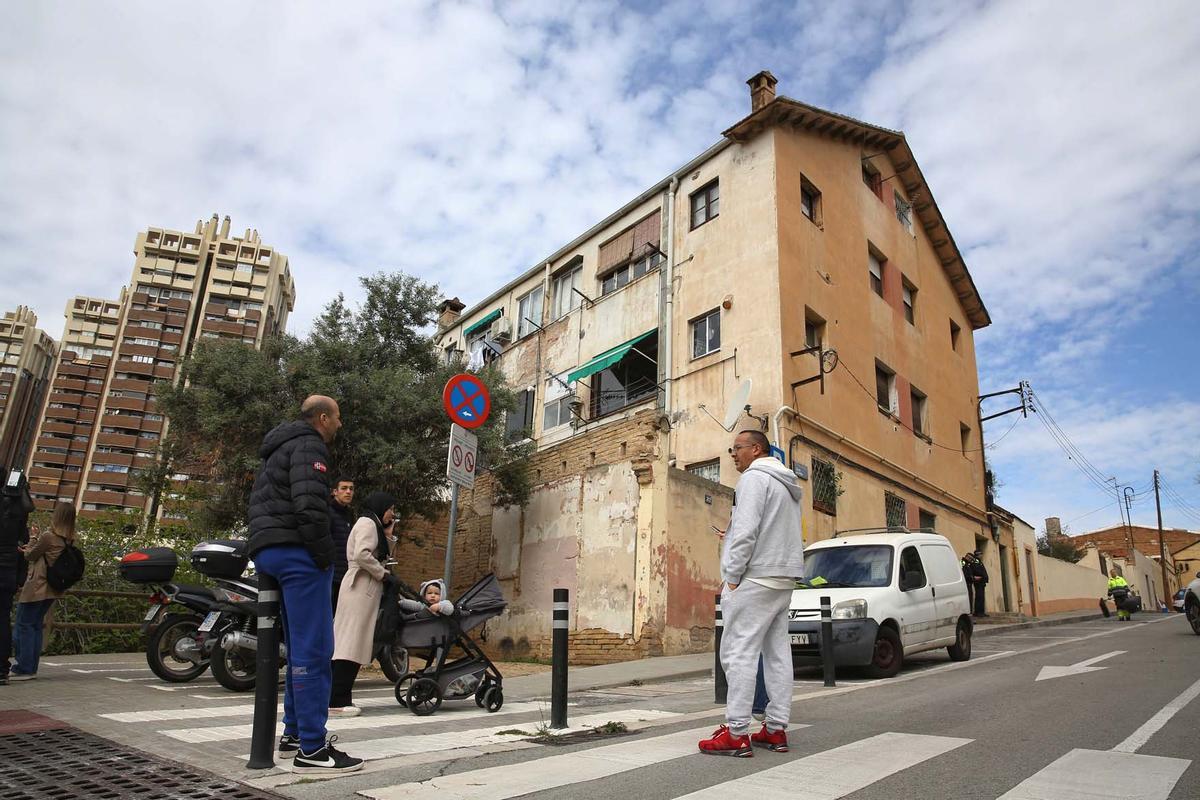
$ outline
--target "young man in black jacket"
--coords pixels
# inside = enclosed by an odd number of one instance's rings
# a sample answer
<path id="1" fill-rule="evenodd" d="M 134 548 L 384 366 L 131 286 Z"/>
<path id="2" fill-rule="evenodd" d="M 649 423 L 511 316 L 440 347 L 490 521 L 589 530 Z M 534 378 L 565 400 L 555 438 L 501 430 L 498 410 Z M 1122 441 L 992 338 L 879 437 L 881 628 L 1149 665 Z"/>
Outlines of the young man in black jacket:
<path id="1" fill-rule="evenodd" d="M 281 586 L 281 614 L 288 653 L 284 703 L 284 732 L 278 747 L 280 758 L 294 758 L 293 771 L 298 774 L 343 773 L 362 769 L 363 761 L 336 750 L 325 737 L 331 682 L 331 661 L 334 646 L 331 592 L 334 546 L 329 527 L 329 445 L 342 425 L 337 403 L 332 398 L 314 395 L 303 401 L 300 421 L 281 424 L 267 434 L 259 453 L 263 461 L 251 492 L 248 516 L 250 532 L 249 552 L 259 572 L 275 578 Z"/>
<path id="2" fill-rule="evenodd" d="M 983 563 L 981 551 L 975 551 L 973 555 L 972 572 L 975 579 L 974 588 L 974 616 L 978 618 L 987 617 L 986 608 L 986 587 L 989 580 L 989 575 Z"/>
<path id="3" fill-rule="evenodd" d="M 356 519 L 350 507 L 354 496 L 354 482 L 352 478 L 340 475 L 334 483 L 331 496 L 329 520 L 330 524 L 330 533 L 334 546 L 334 557 L 332 583 L 332 608 L 336 617 L 340 584 L 348 569 L 348 561 L 346 548 L 350 533 Z"/>
<path id="4" fill-rule="evenodd" d="M 19 548 L 29 542 L 28 517 L 34 508 L 23 473 L 15 469 L 11 474 L 0 464 L 0 480 L 5 482 L 0 488 L 0 686 L 9 683 L 10 659 L 12 655 L 12 613 L 14 597 L 25 578 L 25 565 L 24 558 Z"/>

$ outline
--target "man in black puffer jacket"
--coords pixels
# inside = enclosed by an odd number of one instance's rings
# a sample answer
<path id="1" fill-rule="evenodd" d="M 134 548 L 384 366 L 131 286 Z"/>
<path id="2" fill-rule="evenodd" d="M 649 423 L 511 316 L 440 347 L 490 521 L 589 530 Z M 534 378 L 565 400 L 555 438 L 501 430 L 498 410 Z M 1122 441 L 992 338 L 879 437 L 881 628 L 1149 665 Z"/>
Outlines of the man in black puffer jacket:
<path id="1" fill-rule="evenodd" d="M 7 685 L 9 678 L 10 660 L 12 653 L 12 610 L 15 593 L 25 580 L 25 564 L 23 555 L 19 548 L 29 542 L 28 517 L 34 508 L 23 473 L 14 469 L 11 474 L 0 464 L 0 479 L 5 483 L 0 489 L 0 685 Z"/>
<path id="2" fill-rule="evenodd" d="M 354 496 L 354 481 L 350 476 L 340 475 L 334 482 L 329 511 L 330 532 L 334 545 L 334 555 L 332 585 L 332 607 L 336 617 L 337 605 L 341 582 L 348 570 L 348 561 L 346 549 L 351 530 L 356 520 L 350 506 Z"/>
<path id="3" fill-rule="evenodd" d="M 250 532 L 249 551 L 259 572 L 277 579 L 281 589 L 281 614 L 288 653 L 284 702 L 284 732 L 278 747 L 280 758 L 294 758 L 293 773 L 328 774 L 360 770 L 364 762 L 335 749 L 325 738 L 331 683 L 331 661 L 334 646 L 331 587 L 334 546 L 329 527 L 329 456 L 327 445 L 333 441 L 341 424 L 339 408 L 333 398 L 313 395 L 301 405 L 301 421 L 280 424 L 266 435 L 259 454 L 263 461 L 251 492 L 248 518 Z"/>

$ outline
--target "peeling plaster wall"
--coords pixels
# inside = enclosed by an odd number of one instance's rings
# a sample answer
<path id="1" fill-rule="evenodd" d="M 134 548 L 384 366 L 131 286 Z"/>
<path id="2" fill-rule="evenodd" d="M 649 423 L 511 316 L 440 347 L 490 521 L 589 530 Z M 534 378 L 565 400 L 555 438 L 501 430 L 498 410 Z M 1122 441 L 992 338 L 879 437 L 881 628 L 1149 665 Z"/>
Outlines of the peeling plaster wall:
<path id="1" fill-rule="evenodd" d="M 663 650 L 669 655 L 711 650 L 714 625 L 714 597 L 720 586 L 720 540 L 709 526 L 726 528 L 732 511 L 733 493 L 731 489 L 694 476 L 682 470 L 670 469 L 667 475 L 668 512 L 666 542 L 655 555 L 656 572 L 666 585 L 665 629 L 663 635 Z"/>
<path id="2" fill-rule="evenodd" d="M 580 629 L 597 628 L 624 635 L 633 635 L 633 608 L 635 564 L 635 545 L 638 517 L 639 487 L 630 462 L 621 463 L 589 470 L 583 481 L 582 534 L 579 546 L 578 591 L 575 597 L 576 612 L 575 627 Z"/>

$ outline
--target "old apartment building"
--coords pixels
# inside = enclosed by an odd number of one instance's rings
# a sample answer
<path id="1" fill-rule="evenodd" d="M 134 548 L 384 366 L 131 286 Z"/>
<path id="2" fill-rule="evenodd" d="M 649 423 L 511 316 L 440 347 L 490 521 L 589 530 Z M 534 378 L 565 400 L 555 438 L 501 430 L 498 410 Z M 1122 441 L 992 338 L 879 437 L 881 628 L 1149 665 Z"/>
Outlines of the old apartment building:
<path id="1" fill-rule="evenodd" d="M 959 553 L 982 546 L 993 561 L 1001 556 L 985 508 L 974 334 L 991 320 L 904 135 L 776 95 L 774 76 L 763 72 L 751 79 L 751 113 L 726 130 L 721 141 L 516 279 L 465 308 L 457 299 L 444 302 L 438 340 L 448 359 L 460 357 L 471 366 L 494 360 L 521 396 L 521 408 L 506 420 L 512 435 L 536 442 L 534 499 L 523 509 L 491 507 L 488 481 L 479 483 L 461 524 L 463 556 L 485 551 L 511 599 L 510 613 L 491 628 L 501 651 L 541 651 L 548 639 L 551 588 L 572 590 L 575 657 L 598 662 L 653 652 L 677 653 L 710 646 L 720 544 L 709 525 L 726 527 L 737 473 L 726 453 L 734 434 L 722 428 L 728 406 L 750 405 L 735 415 L 733 429 L 762 428 L 802 481 L 805 540 L 884 525 L 931 528 L 949 537 Z"/>
<path id="2" fill-rule="evenodd" d="M 295 290 L 286 256 L 262 242 L 256 230 L 233 235 L 230 219 L 214 217 L 187 232 L 152 227 L 136 235 L 132 278 L 117 302 L 77 296 L 67 305 L 63 348 L 29 465 L 30 489 L 38 505 L 46 508 L 57 498 L 75 501 L 83 513 L 115 509 L 144 510 L 147 500 L 137 487 L 137 473 L 153 462 L 168 421 L 156 409 L 153 390 L 155 381 L 176 380 L 185 356 L 204 338 L 229 338 L 258 348 L 266 336 L 282 331 L 294 304 Z"/>
<path id="3" fill-rule="evenodd" d="M 0 470 L 15 466 L 23 467 L 31 448 L 38 421 L 38 416 L 48 390 L 50 377 L 58 350 L 55 341 L 37 326 L 37 317 L 28 307 L 20 306 L 13 312 L 6 312 L 0 322 Z"/>

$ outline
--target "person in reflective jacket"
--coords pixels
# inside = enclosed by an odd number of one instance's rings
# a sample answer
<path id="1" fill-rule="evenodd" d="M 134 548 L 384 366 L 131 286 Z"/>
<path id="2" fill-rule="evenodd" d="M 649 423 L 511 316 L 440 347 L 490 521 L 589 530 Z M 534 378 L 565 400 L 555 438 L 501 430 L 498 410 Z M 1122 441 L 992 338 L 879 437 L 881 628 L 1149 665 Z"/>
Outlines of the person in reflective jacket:
<path id="1" fill-rule="evenodd" d="M 1116 568 L 1110 569 L 1110 578 L 1108 582 L 1108 595 L 1112 597 L 1117 607 L 1117 616 L 1119 621 L 1131 620 L 1131 613 L 1125 609 L 1124 604 L 1130 593 L 1130 588 L 1128 583 L 1118 572 Z"/>

